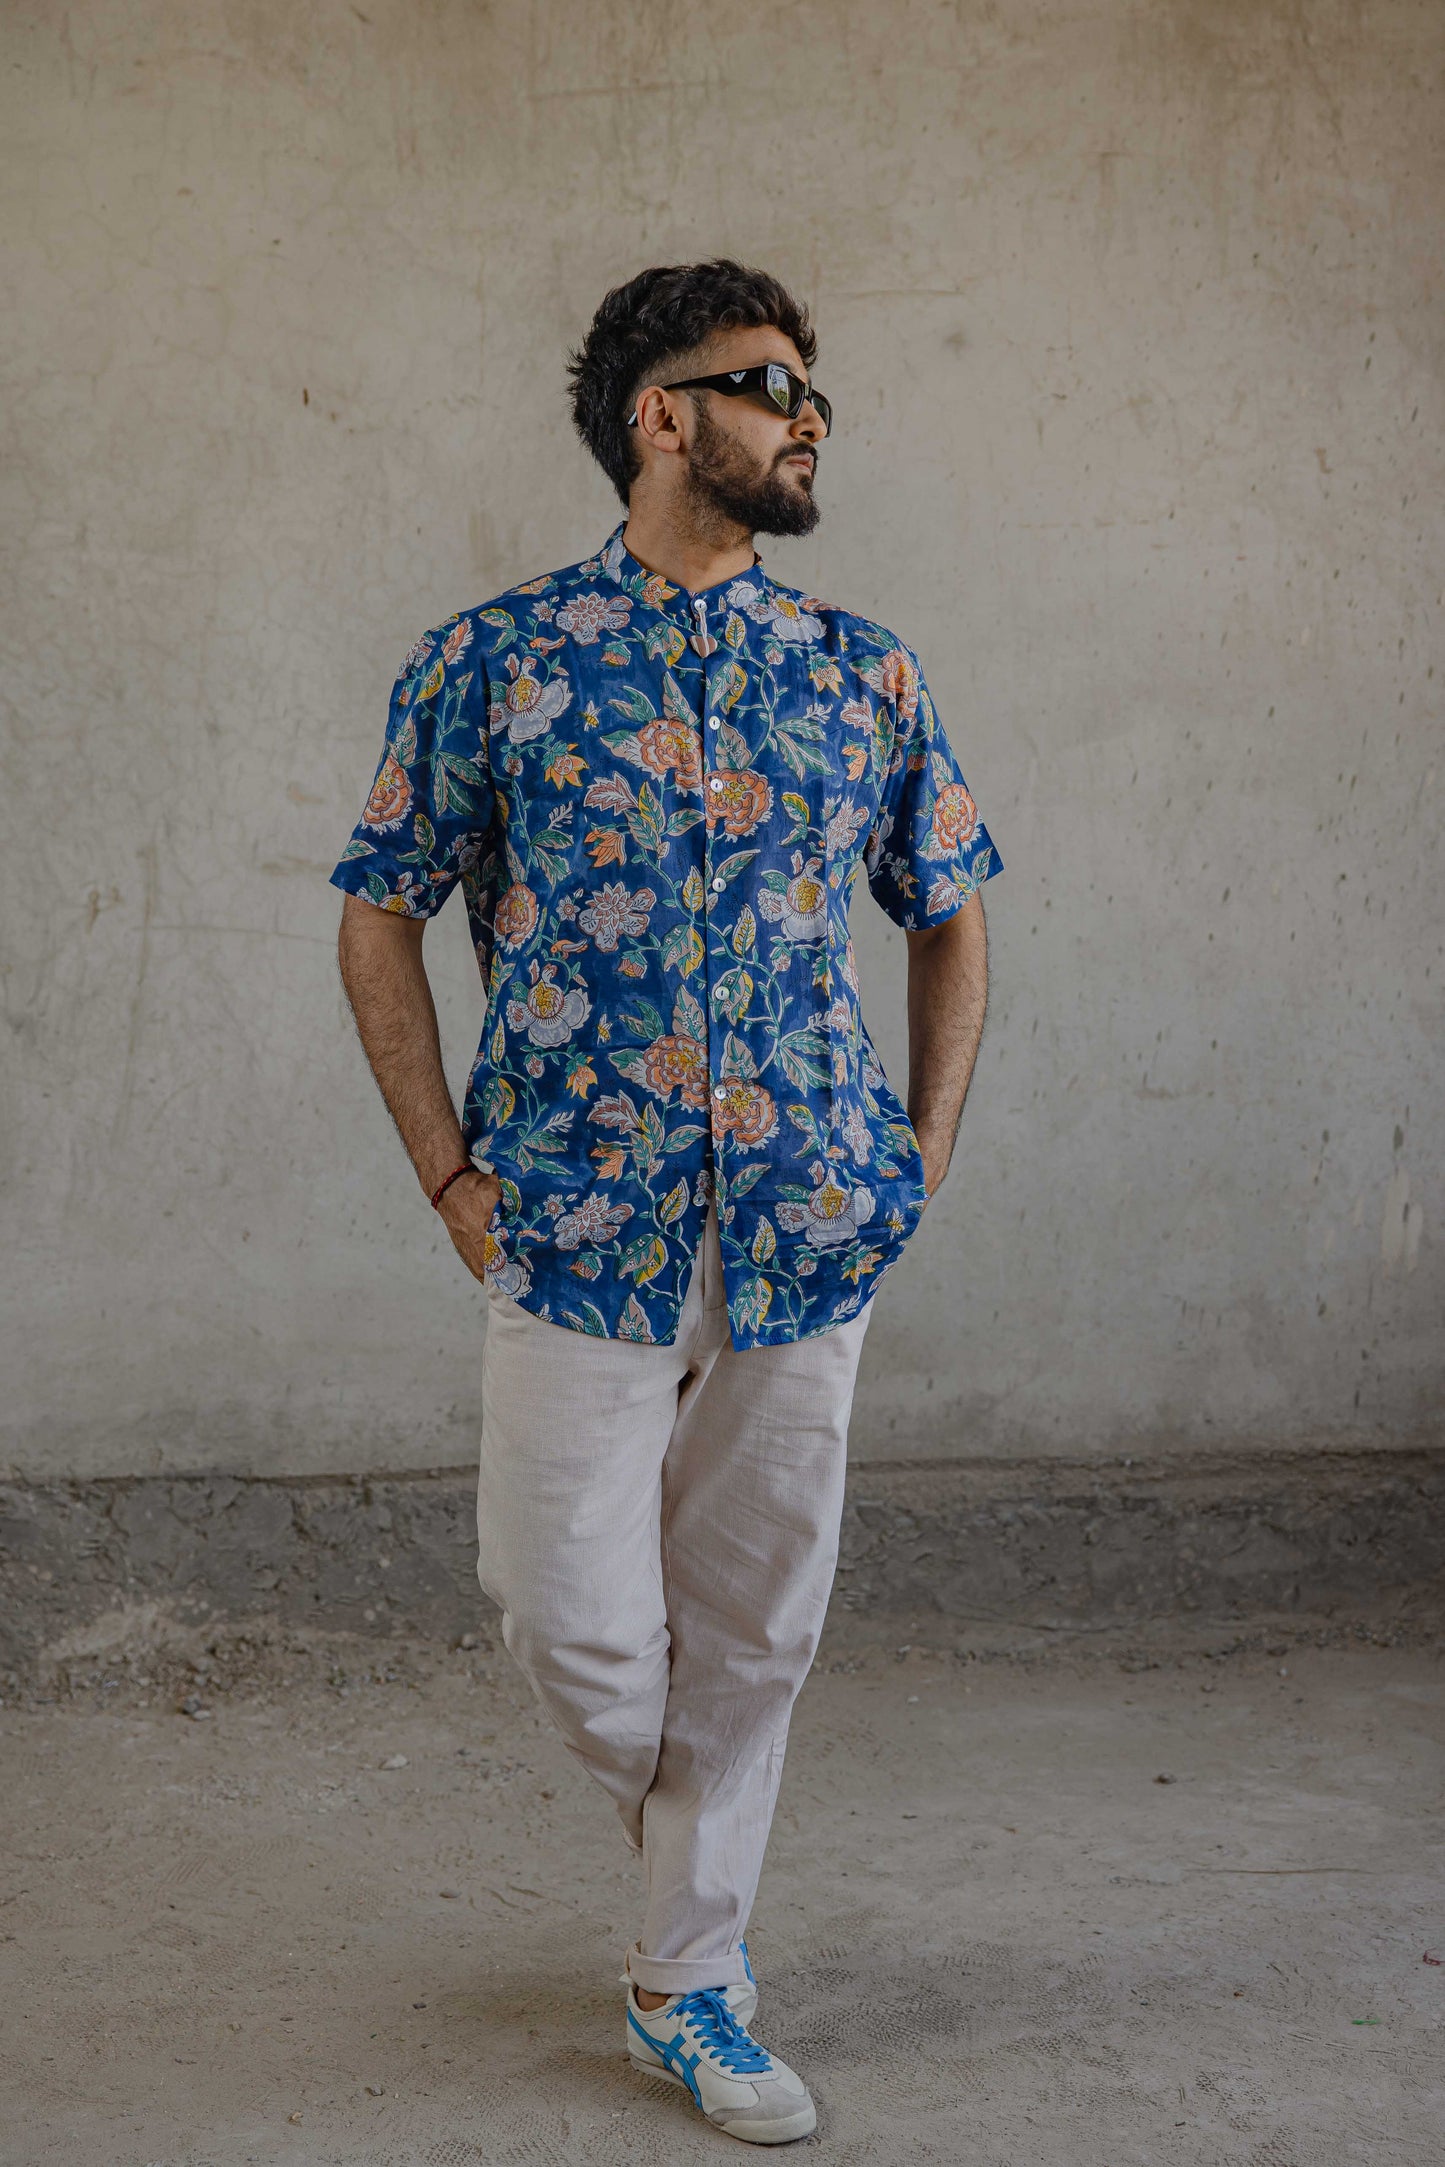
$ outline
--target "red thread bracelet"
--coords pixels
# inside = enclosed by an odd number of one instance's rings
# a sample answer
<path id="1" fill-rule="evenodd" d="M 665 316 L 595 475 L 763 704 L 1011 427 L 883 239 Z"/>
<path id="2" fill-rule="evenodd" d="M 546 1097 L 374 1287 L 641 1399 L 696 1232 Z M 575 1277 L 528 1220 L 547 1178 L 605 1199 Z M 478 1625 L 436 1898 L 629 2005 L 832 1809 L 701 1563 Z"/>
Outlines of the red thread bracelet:
<path id="1" fill-rule="evenodd" d="M 439 1209 L 441 1199 L 452 1184 L 463 1175 L 472 1171 L 479 1171 L 469 1159 L 454 1169 L 439 1186 L 431 1196 L 430 1201 L 433 1209 Z"/>

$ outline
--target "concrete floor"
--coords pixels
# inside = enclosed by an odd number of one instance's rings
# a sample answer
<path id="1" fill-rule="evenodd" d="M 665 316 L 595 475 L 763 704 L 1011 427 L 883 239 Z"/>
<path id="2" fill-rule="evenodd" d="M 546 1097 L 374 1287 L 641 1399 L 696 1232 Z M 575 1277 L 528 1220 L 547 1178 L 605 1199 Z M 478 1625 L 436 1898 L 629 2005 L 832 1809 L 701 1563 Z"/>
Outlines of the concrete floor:
<path id="1" fill-rule="evenodd" d="M 1436 1653 L 1378 1646 L 1186 1652 L 1144 1670 L 1109 1660 L 975 1661 L 949 1647 L 865 1648 L 830 1638 L 798 1707 L 773 1840 L 748 1940 L 762 1988 L 756 2031 L 805 2073 L 819 2105 L 815 2146 L 842 2163 L 970 2162 L 970 2167 L 1420 2166 L 1445 2151 L 1445 1962 L 1440 1810 L 1445 1672 Z M 7 2011 L 0 2157 L 7 2163 L 485 2167 L 697 2161 L 746 2156 L 673 2090 L 634 2075 L 624 2058 L 618 1963 L 637 1921 L 637 1872 L 606 1803 L 539 1720 L 506 1653 L 254 1640 L 218 1642 L 197 1673 L 134 1651 L 44 1704 L 0 1713 L 7 1858 L 0 1925 Z"/>

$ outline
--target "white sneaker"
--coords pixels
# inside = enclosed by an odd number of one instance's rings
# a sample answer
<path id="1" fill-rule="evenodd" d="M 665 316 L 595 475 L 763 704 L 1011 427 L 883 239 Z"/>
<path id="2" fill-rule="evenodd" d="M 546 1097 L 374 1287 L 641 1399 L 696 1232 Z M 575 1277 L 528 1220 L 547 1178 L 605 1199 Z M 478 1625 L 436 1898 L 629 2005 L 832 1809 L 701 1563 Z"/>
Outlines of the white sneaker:
<path id="1" fill-rule="evenodd" d="M 672 1997 L 650 2012 L 639 2007 L 635 1987 L 629 1986 L 627 2013 L 627 2050 L 635 2068 L 686 2088 L 701 2111 L 719 2129 L 744 2141 L 769 2144 L 788 2142 L 811 2134 L 816 2126 L 816 2110 L 809 2092 L 795 2071 L 760 2045 L 735 2015 L 722 1988 L 699 1988 Z"/>
<path id="2" fill-rule="evenodd" d="M 758 2000 L 758 1988 L 748 1954 L 745 1938 L 739 1945 L 747 1976 L 745 1982 L 732 1983 L 719 1991 L 723 1992 L 735 2017 L 745 2026 L 750 2023 L 756 2012 Z M 629 1987 L 633 1984 L 630 1972 L 625 1968 L 618 1975 L 618 1982 Z M 639 1943 L 633 1943 L 632 1948 L 640 1953 Z"/>

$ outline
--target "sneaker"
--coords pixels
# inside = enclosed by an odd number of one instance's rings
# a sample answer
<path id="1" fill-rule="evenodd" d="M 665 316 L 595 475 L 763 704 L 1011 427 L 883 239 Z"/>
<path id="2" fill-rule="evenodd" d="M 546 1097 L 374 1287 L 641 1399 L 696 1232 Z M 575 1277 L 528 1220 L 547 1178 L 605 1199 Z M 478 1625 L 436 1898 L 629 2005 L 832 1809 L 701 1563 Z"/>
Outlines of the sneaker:
<path id="1" fill-rule="evenodd" d="M 756 2012 L 758 2000 L 757 1982 L 751 1966 L 745 1938 L 739 1945 L 746 1973 L 746 1982 L 737 1982 L 716 1990 L 723 1993 L 735 2017 L 744 2025 L 749 2024 Z M 618 1975 L 618 1982 L 630 1987 L 633 1982 L 629 1972 L 625 1967 Z M 633 1948 L 638 1949 L 639 1944 L 633 1943 Z"/>
<path id="2" fill-rule="evenodd" d="M 811 2134 L 816 2126 L 816 2109 L 804 2083 L 790 2067 L 760 2045 L 734 2014 L 721 1988 L 699 1988 L 672 1997 L 651 2011 L 641 2009 L 633 1985 L 628 1985 L 627 2036 L 629 2056 L 635 2068 L 686 2088 L 703 2114 L 720 2130 L 744 2141 L 769 2144 L 788 2142 Z"/>

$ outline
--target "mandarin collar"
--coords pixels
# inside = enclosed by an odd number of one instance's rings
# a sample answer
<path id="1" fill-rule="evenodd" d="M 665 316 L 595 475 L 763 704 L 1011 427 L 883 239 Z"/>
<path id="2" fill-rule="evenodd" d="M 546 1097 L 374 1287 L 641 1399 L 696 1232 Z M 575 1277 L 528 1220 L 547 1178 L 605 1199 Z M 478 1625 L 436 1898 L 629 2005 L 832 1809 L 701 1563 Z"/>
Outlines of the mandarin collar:
<path id="1" fill-rule="evenodd" d="M 625 518 L 614 530 L 594 561 L 631 599 L 656 609 L 691 630 L 695 603 L 700 599 L 710 604 L 731 595 L 733 589 L 745 583 L 762 595 L 771 593 L 775 585 L 755 550 L 752 568 L 729 576 L 706 588 L 691 591 L 667 580 L 662 574 L 648 571 L 627 549 L 622 539 L 626 524 Z"/>

